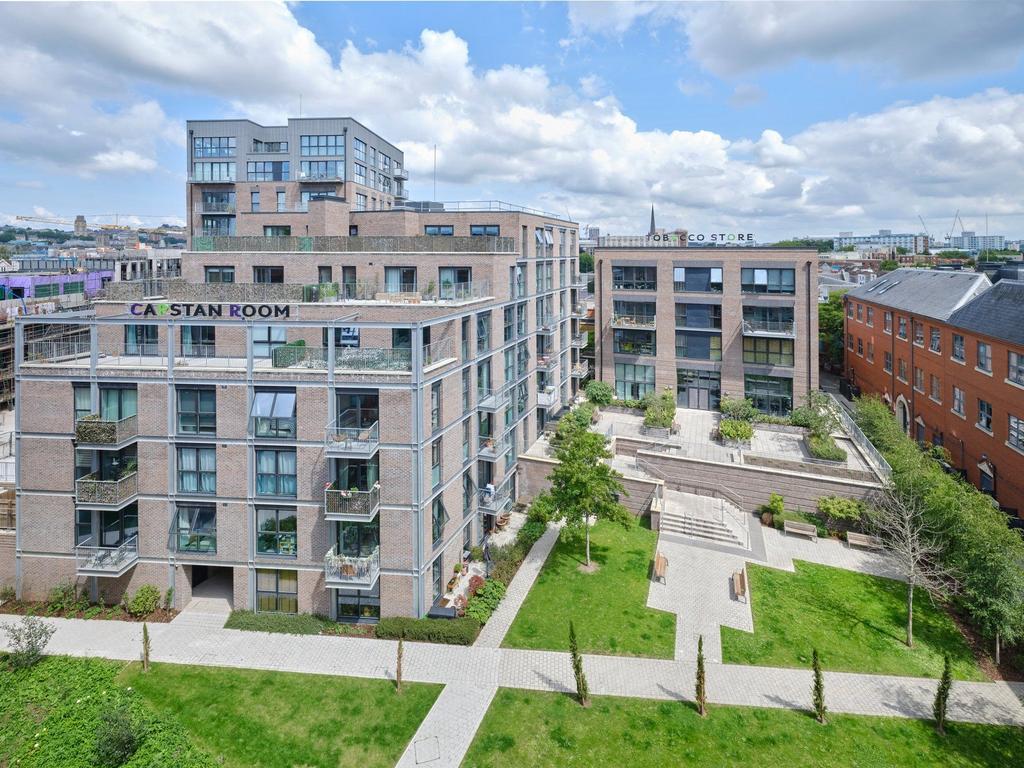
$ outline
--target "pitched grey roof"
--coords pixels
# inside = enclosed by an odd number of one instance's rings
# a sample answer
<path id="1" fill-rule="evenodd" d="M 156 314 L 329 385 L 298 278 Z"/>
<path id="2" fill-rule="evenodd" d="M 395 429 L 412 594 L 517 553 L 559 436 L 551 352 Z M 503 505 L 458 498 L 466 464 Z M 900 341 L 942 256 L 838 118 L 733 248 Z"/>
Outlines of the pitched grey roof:
<path id="1" fill-rule="evenodd" d="M 1012 344 L 1024 346 L 1024 281 L 1003 279 L 953 313 L 949 319 L 950 323 L 970 331 L 1006 341 Z"/>
<path id="2" fill-rule="evenodd" d="M 913 268 L 902 268 L 893 271 L 876 280 L 857 287 L 850 291 L 847 296 L 910 313 L 945 321 L 956 310 L 992 286 L 990 280 L 983 273 L 933 270 Z"/>

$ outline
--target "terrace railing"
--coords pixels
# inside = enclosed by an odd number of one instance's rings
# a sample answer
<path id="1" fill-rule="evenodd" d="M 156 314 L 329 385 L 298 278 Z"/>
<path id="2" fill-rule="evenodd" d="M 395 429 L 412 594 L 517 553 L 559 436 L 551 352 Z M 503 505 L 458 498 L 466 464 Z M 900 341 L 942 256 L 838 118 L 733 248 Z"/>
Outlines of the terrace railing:
<path id="1" fill-rule="evenodd" d="M 380 568 L 379 547 L 376 547 L 370 555 L 362 557 L 338 554 L 336 545 L 328 551 L 324 561 L 325 581 L 329 584 L 342 584 L 346 586 L 359 586 L 372 587 L 379 575 Z"/>
<path id="2" fill-rule="evenodd" d="M 76 570 L 80 574 L 103 576 L 117 576 L 123 573 L 138 561 L 138 538 L 137 534 L 132 536 L 116 547 L 105 547 L 92 545 L 92 537 L 87 538 L 84 543 L 75 547 Z"/>

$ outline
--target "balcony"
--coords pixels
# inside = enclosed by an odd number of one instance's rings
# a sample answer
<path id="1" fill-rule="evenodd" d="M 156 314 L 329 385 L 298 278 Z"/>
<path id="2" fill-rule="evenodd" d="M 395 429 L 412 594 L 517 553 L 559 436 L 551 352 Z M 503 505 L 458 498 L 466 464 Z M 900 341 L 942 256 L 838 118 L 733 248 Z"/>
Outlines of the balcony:
<path id="1" fill-rule="evenodd" d="M 538 318 L 537 323 L 537 332 L 548 335 L 553 334 L 557 328 L 558 320 L 553 314 L 548 314 Z"/>
<path id="2" fill-rule="evenodd" d="M 352 410 L 343 412 L 331 425 L 327 425 L 325 439 L 325 451 L 329 456 L 343 457 L 368 458 L 377 452 L 379 444 L 379 422 L 375 421 L 368 426 L 354 426 L 361 417 L 361 413 Z"/>
<path id="3" fill-rule="evenodd" d="M 554 353 L 549 353 L 545 354 L 537 355 L 537 368 L 542 371 L 551 372 L 557 369 L 559 364 L 559 356 Z"/>
<path id="4" fill-rule="evenodd" d="M 423 346 L 423 365 L 424 369 L 447 362 L 456 360 L 453 343 L 451 337 L 429 344 Z"/>
<path id="5" fill-rule="evenodd" d="M 138 534 L 132 536 L 119 546 L 113 547 L 92 546 L 92 537 L 87 538 L 84 543 L 75 547 L 76 574 L 82 576 L 118 577 L 124 574 L 135 565 L 138 560 Z"/>
<path id="6" fill-rule="evenodd" d="M 195 204 L 194 209 L 194 213 L 205 214 L 235 215 L 237 211 L 235 202 L 227 202 L 204 201 Z"/>
<path id="7" fill-rule="evenodd" d="M 571 346 L 575 348 L 584 348 L 589 344 L 588 333 L 577 333 L 572 336 L 571 341 Z"/>
<path id="8" fill-rule="evenodd" d="M 333 181 L 340 182 L 344 181 L 344 177 L 342 173 L 338 172 L 332 173 L 304 173 L 300 172 L 298 176 L 298 182 L 305 182 Z"/>
<path id="9" fill-rule="evenodd" d="M 409 174 L 407 170 L 398 166 L 395 166 L 393 172 L 394 178 L 400 180 L 405 181 L 409 181 Z"/>
<path id="10" fill-rule="evenodd" d="M 558 388 L 550 384 L 549 386 L 539 389 L 537 395 L 537 406 L 550 409 L 560 404 Z"/>
<path id="11" fill-rule="evenodd" d="M 138 494 L 138 474 L 133 470 L 130 474 L 115 480 L 102 480 L 97 477 L 98 473 L 92 473 L 83 477 L 76 481 L 76 505 L 82 506 L 118 509 L 134 499 Z"/>
<path id="12" fill-rule="evenodd" d="M 587 279 L 583 275 L 577 274 L 572 274 L 571 277 L 570 285 L 572 288 L 583 289 L 587 287 Z"/>
<path id="13" fill-rule="evenodd" d="M 791 320 L 786 321 L 770 320 L 751 320 L 743 319 L 742 324 L 743 334 L 757 336 L 772 336 L 795 337 L 795 321 Z"/>
<path id="14" fill-rule="evenodd" d="M 585 304 L 581 302 L 573 304 L 571 308 L 571 314 L 575 317 L 581 319 L 587 317 L 587 308 Z"/>
<path id="15" fill-rule="evenodd" d="M 379 547 L 376 547 L 370 555 L 364 557 L 339 555 L 336 546 L 331 548 L 325 557 L 324 562 L 325 582 L 327 587 L 357 589 L 370 589 L 375 585 L 379 577 L 380 567 Z"/>
<path id="16" fill-rule="evenodd" d="M 479 510 L 487 514 L 497 514 L 502 512 L 511 505 L 510 485 L 506 482 L 496 489 L 492 486 L 480 489 L 478 493 L 479 503 Z"/>
<path id="17" fill-rule="evenodd" d="M 336 482 L 330 484 L 325 490 L 325 519 L 329 521 L 358 522 L 370 522 L 376 517 L 380 504 L 379 492 L 380 488 L 379 482 L 368 490 L 351 489 L 343 490 L 338 488 Z"/>
<path id="18" fill-rule="evenodd" d="M 507 436 L 503 437 L 496 437 L 486 436 L 479 439 L 479 458 L 491 461 L 496 461 L 507 453 L 511 447 L 511 443 Z"/>
<path id="19" fill-rule="evenodd" d="M 589 364 L 582 362 L 573 365 L 570 372 L 572 377 L 577 378 L 587 378 L 590 374 L 590 369 Z"/>
<path id="20" fill-rule="evenodd" d="M 656 318 L 654 314 L 636 313 L 615 313 L 612 318 L 611 327 L 621 329 L 643 329 L 652 330 L 656 329 Z"/>
<path id="21" fill-rule="evenodd" d="M 129 416 L 119 420 L 106 420 L 101 418 L 99 414 L 91 414 L 75 421 L 75 440 L 79 447 L 96 446 L 107 448 L 117 448 L 137 437 L 138 433 L 138 419 L 136 415 Z"/>
<path id="22" fill-rule="evenodd" d="M 477 389 L 477 405 L 478 409 L 489 412 L 496 412 L 506 407 L 510 401 L 510 392 L 506 389 Z"/>

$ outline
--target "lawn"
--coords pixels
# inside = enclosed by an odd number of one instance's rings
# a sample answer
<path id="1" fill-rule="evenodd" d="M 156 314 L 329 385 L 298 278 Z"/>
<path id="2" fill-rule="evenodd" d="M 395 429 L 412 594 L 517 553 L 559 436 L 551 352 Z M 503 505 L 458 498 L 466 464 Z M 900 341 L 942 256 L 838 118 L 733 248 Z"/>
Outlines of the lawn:
<path id="1" fill-rule="evenodd" d="M 441 685 L 406 684 L 398 695 L 390 681 L 237 669 L 197 667 L 161 664 L 153 666 L 151 672 L 143 675 L 137 664 L 125 669 L 119 682 L 133 687 L 153 710 L 174 718 L 186 728 L 195 743 L 227 767 L 291 768 L 297 766 L 344 768 L 391 767 L 396 763 L 440 691 Z"/>
<path id="2" fill-rule="evenodd" d="M 131 713 L 143 735 L 138 749 L 125 768 L 215 768 L 219 766 L 265 768 L 394 766 L 439 692 L 441 686 L 409 684 L 399 696 L 389 681 L 160 664 L 144 675 L 137 664 L 127 665 L 106 660 L 48 657 L 31 669 L 0 674 L 0 765 L 27 768 L 93 768 L 97 731 L 103 712 L 122 709 Z"/>
<path id="3" fill-rule="evenodd" d="M 918 589 L 914 601 L 914 648 L 905 646 L 906 588 L 902 582 L 850 571 L 796 560 L 794 573 L 749 564 L 747 568 L 754 624 L 754 633 L 722 627 L 723 660 L 727 663 L 793 667 L 809 667 L 812 649 L 818 648 L 824 669 L 909 676 L 940 677 L 945 652 L 952 657 L 954 678 L 970 680 L 985 680 L 965 639 L 947 613 L 931 602 L 926 593 Z"/>
<path id="4" fill-rule="evenodd" d="M 605 654 L 673 658 L 675 642 L 675 614 L 646 608 L 650 566 L 658 536 L 643 523 L 628 529 L 614 523 L 601 522 L 594 526 L 591 535 L 591 557 L 600 567 L 595 573 L 583 573 L 579 569 L 584 557 L 583 542 L 570 544 L 558 541 L 503 641 L 505 647 L 557 650 L 566 650 L 568 642 L 568 621 L 573 620 L 582 652 Z"/>
<path id="5" fill-rule="evenodd" d="M 462 764 L 463 768 L 502 768 L 506 766 L 557 767 L 627 766 L 634 768 L 753 766 L 889 768 L 927 766 L 962 768 L 1015 765 L 1024 751 L 1024 728 L 951 723 L 944 738 L 937 736 L 929 722 L 892 718 L 832 715 L 829 724 L 821 727 L 809 714 L 800 711 L 711 706 L 707 719 L 699 718 L 690 704 L 611 697 L 595 697 L 590 709 L 583 709 L 571 698 L 561 694 L 503 689 L 498 692 Z"/>

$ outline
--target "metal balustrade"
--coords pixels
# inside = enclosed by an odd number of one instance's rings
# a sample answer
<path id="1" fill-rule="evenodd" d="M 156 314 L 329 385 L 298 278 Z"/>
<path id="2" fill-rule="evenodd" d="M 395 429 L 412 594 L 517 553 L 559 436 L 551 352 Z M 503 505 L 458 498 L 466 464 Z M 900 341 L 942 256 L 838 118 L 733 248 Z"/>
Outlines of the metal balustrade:
<path id="1" fill-rule="evenodd" d="M 78 575 L 86 575 L 108 577 L 118 577 L 135 565 L 138 560 L 138 534 L 132 536 L 118 546 L 110 547 L 96 546 L 92 545 L 92 537 L 87 538 L 83 543 L 75 547 L 76 571 Z"/>
<path id="2" fill-rule="evenodd" d="M 328 454 L 337 455 L 369 457 L 379 448 L 379 421 L 375 420 L 367 426 L 361 426 L 360 422 L 364 421 L 368 412 L 350 408 L 340 414 L 337 419 L 326 428 L 325 449 Z"/>
<path id="3" fill-rule="evenodd" d="M 348 556 L 337 553 L 337 547 L 333 546 L 325 556 L 324 565 L 325 582 L 328 587 L 357 588 L 371 588 L 376 582 L 379 576 L 380 564 L 379 547 L 374 548 L 373 552 L 367 556 Z"/>
<path id="4" fill-rule="evenodd" d="M 380 485 L 376 484 L 368 490 L 350 489 L 339 489 L 336 482 L 331 484 L 324 490 L 325 519 L 332 521 L 361 522 L 370 522 L 376 517 L 380 504 Z"/>

